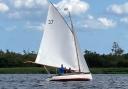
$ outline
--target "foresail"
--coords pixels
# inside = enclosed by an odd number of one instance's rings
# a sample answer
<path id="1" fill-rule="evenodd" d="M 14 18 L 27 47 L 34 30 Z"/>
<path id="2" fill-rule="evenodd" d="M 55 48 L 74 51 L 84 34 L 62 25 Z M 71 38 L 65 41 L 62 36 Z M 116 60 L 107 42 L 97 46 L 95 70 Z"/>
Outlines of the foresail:
<path id="1" fill-rule="evenodd" d="M 37 57 L 37 58 L 35 62 L 39 64 L 51 66 L 56 67 L 60 67 L 62 63 L 66 68 L 71 68 L 75 70 L 78 70 L 78 66 L 76 52 L 74 42 L 74 38 L 72 33 L 68 25 L 58 11 L 52 4 L 50 4 L 48 14 L 46 23 L 44 32 L 40 47 Z"/>

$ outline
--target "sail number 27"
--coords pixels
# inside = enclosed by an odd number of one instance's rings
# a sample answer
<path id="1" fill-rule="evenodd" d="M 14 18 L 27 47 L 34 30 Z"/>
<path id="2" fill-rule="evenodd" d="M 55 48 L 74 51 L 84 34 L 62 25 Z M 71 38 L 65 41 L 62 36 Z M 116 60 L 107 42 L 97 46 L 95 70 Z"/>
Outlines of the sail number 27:
<path id="1" fill-rule="evenodd" d="M 53 24 L 54 20 L 48 20 L 48 24 Z"/>

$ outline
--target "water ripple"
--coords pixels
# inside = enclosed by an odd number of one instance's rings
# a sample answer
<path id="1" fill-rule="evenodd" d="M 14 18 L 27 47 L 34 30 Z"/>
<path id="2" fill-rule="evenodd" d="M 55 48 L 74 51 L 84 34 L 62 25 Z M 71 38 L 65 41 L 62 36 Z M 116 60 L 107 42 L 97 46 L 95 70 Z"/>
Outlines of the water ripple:
<path id="1" fill-rule="evenodd" d="M 91 81 L 77 81 L 61 82 L 49 81 L 45 81 L 45 79 L 50 75 L 44 74 L 0 74 L 0 89 L 128 89 L 128 75 L 126 74 L 97 74 L 93 75 L 93 80 Z"/>

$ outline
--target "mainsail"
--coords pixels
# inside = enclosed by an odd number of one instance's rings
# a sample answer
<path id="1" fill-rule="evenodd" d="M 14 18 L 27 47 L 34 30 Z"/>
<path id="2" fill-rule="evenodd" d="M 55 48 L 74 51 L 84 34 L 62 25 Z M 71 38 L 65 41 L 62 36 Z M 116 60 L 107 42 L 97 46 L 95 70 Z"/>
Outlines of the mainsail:
<path id="1" fill-rule="evenodd" d="M 89 70 L 85 60 L 79 49 L 77 41 L 76 36 L 77 35 L 73 34 L 72 30 L 64 19 L 63 17 L 58 11 L 52 4 L 50 4 L 46 23 L 44 32 L 40 47 L 35 63 L 49 66 L 58 67 L 62 64 L 64 65 L 64 67 L 73 69 L 74 70 L 79 70 L 79 67 L 81 71 L 82 72 L 89 72 Z M 76 49 L 77 46 L 77 51 Z M 79 59 L 79 64 L 78 62 Z M 80 64 L 80 67 L 79 66 Z"/>

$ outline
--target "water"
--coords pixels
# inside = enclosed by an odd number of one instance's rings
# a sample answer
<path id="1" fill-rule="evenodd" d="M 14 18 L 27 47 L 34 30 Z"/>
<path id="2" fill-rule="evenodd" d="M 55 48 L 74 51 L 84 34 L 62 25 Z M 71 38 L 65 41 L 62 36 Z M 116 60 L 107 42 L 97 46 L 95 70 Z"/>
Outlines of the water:
<path id="1" fill-rule="evenodd" d="M 120 74 L 99 74 L 93 75 L 93 81 L 77 81 L 61 82 L 45 81 L 45 80 L 48 76 L 49 75 L 39 74 L 1 74 L 0 77 L 0 89 L 128 89 L 128 75 Z"/>

